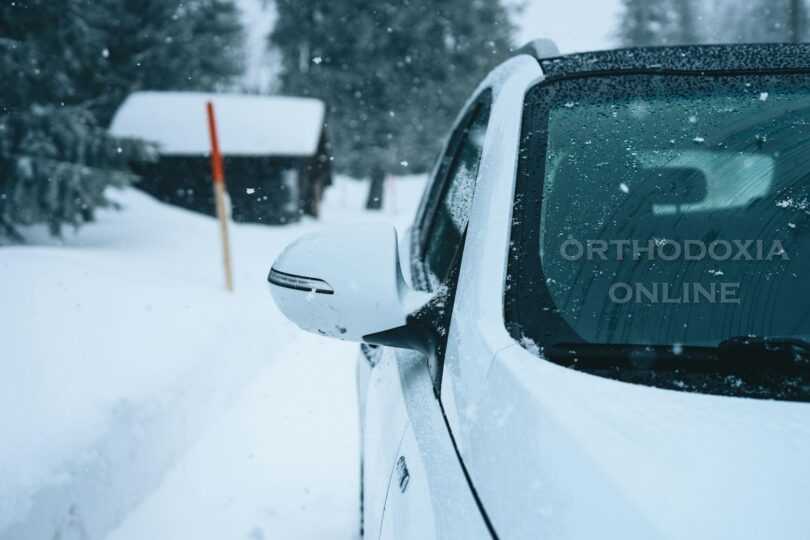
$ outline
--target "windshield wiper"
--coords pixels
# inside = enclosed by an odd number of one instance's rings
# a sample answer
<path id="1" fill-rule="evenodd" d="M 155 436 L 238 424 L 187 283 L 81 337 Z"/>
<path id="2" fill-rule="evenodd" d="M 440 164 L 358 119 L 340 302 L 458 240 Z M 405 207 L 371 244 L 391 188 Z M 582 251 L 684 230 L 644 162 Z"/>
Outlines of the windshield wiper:
<path id="1" fill-rule="evenodd" d="M 660 371 L 678 371 L 699 373 L 742 374 L 754 374 L 764 371 L 792 374 L 810 371 L 810 342 L 796 338 L 765 338 L 749 336 L 740 336 L 724 340 L 717 347 L 669 345 L 649 345 L 590 343 L 558 343 L 544 348 L 543 353 L 547 359 L 564 366 L 590 370 L 626 369 Z"/>

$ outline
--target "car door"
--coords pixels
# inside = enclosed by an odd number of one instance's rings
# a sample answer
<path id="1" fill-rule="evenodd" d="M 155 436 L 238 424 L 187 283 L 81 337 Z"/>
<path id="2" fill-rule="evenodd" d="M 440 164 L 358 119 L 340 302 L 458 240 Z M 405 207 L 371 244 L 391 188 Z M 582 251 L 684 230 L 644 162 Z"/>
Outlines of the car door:
<path id="1" fill-rule="evenodd" d="M 478 510 L 475 499 L 457 454 L 438 399 L 444 345 L 440 344 L 432 355 L 403 350 L 394 352 L 399 373 L 400 395 L 406 411 L 407 420 L 388 487 L 380 538 L 401 540 L 441 538 L 490 538 L 487 526 Z M 427 192 L 412 233 L 412 269 L 414 286 L 440 296 L 443 308 L 433 314 L 437 329 L 449 328 L 449 315 L 452 311 L 453 291 L 462 252 L 467 221 L 472 203 L 490 110 L 490 92 L 484 91 L 471 105 L 454 132 L 438 165 L 435 178 Z"/>
<path id="2" fill-rule="evenodd" d="M 365 348 L 360 370 L 371 372 L 357 378 L 360 384 L 368 380 L 365 399 L 361 401 L 363 430 L 361 436 L 363 448 L 363 528 L 366 538 L 396 538 L 395 534 L 403 534 L 404 527 L 393 527 L 394 515 L 404 516 L 411 512 L 392 509 L 399 504 L 409 505 L 417 486 L 422 485 L 416 470 L 420 465 L 414 451 L 404 462 L 409 475 L 416 479 L 410 485 L 407 498 L 392 492 L 400 479 L 393 479 L 394 474 L 402 475 L 404 467 L 394 470 L 401 456 L 400 448 L 410 445 L 411 450 L 415 449 L 413 427 L 409 425 L 406 398 L 419 394 L 411 387 L 405 392 L 401 383 L 403 355 L 411 358 L 413 353 L 381 347 Z M 441 275 L 448 272 L 451 258 L 460 244 L 462 204 L 466 204 L 468 213 L 472 198 L 460 198 L 464 192 L 474 190 L 474 174 L 458 177 L 460 172 L 474 166 L 477 172 L 477 161 L 470 147 L 470 128 L 474 127 L 475 137 L 480 138 L 488 120 L 491 101 L 490 92 L 485 90 L 472 104 L 459 122 L 440 157 L 420 205 L 410 236 L 407 252 L 409 256 L 410 280 L 415 289 L 435 293 L 440 287 Z M 436 359 L 420 356 L 422 364 L 429 367 L 420 374 L 426 376 L 433 394 L 437 394 L 440 372 Z M 438 402 L 429 402 L 439 414 L 439 432 L 447 436 Z M 456 222 L 451 221 L 449 203 L 457 204 Z M 420 376 L 410 382 L 423 381 Z M 462 160 L 465 150 L 468 160 Z"/>
<path id="3" fill-rule="evenodd" d="M 362 483 L 361 502 L 363 506 L 361 514 L 363 523 L 360 525 L 366 539 L 391 538 L 381 534 L 381 529 L 389 483 L 396 461 L 407 422 L 407 414 L 401 389 L 396 355 L 393 349 L 382 347 L 364 347 L 358 370 L 368 371 L 365 377 L 358 377 L 360 385 L 366 380 L 367 387 L 365 400 L 359 403 L 363 408 L 361 438 L 362 449 L 361 475 Z"/>
<path id="4" fill-rule="evenodd" d="M 429 416 L 436 431 L 448 437 L 438 403 L 435 399 L 439 377 L 437 358 L 419 355 L 419 363 L 431 369 L 410 369 L 409 384 L 403 385 L 404 364 L 413 360 L 413 353 L 386 348 L 366 349 L 365 359 L 371 368 L 365 401 L 363 443 L 364 532 L 368 538 L 397 538 L 413 529 L 407 523 L 425 523 L 427 514 L 422 511 L 418 520 L 408 520 L 403 517 L 413 513 L 414 501 L 427 496 L 424 469 L 416 449 L 414 428 L 409 423 L 408 403 L 414 405 L 414 396 L 420 395 L 419 385 L 426 380 L 431 400 L 421 402 L 434 409 L 434 414 Z M 461 240 L 463 205 L 469 209 L 473 196 L 464 197 L 465 190 L 472 191 L 475 177 L 469 173 L 471 168 L 477 169 L 474 140 L 480 141 L 488 119 L 489 93 L 484 93 L 470 108 L 470 112 L 460 121 L 438 163 L 432 180 L 424 196 L 411 234 L 414 241 L 410 245 L 411 271 L 414 287 L 424 291 L 437 292 Z M 407 471 L 408 483 L 405 491 L 398 491 L 402 478 Z M 447 444 L 445 454 L 455 459 L 453 447 Z M 403 446 L 411 449 L 405 457 L 400 450 Z M 450 213 L 451 205 L 455 205 L 455 215 Z M 455 482 L 457 486 L 466 487 L 466 483 Z M 420 432 L 432 430 L 419 426 Z"/>
<path id="5" fill-rule="evenodd" d="M 409 423 L 408 400 L 419 394 L 417 387 L 426 378 L 433 397 L 425 403 L 439 415 L 431 415 L 435 425 L 447 437 L 442 414 L 435 397 L 439 382 L 438 355 L 432 357 L 417 355 L 427 370 L 409 370 L 418 375 L 407 380 L 411 382 L 403 387 L 401 379 L 406 371 L 402 365 L 413 360 L 413 353 L 386 348 L 366 349 L 366 360 L 371 369 L 365 403 L 363 440 L 364 450 L 363 466 L 364 488 L 363 528 L 367 537 L 385 539 L 398 538 L 414 529 L 407 523 L 425 523 L 427 514 L 423 510 L 418 520 L 412 521 L 403 517 L 413 513 L 414 501 L 429 496 L 425 482 L 424 466 L 416 450 L 414 429 Z M 413 240 L 410 245 L 411 279 L 415 288 L 429 292 L 437 292 L 461 240 L 462 203 L 469 207 L 473 197 L 463 198 L 465 191 L 474 191 L 474 175 L 460 175 L 477 166 L 473 145 L 471 152 L 471 132 L 480 140 L 488 118 L 489 96 L 488 91 L 475 101 L 452 134 L 436 166 L 432 180 L 424 195 L 414 226 L 410 232 Z M 454 222 L 450 213 L 450 204 L 458 206 Z M 408 477 L 406 490 L 398 491 L 406 473 Z M 410 448 L 409 456 L 403 456 L 402 446 Z M 420 538 L 428 538 L 423 528 Z M 449 446 L 450 455 L 454 457 L 453 447 Z"/>

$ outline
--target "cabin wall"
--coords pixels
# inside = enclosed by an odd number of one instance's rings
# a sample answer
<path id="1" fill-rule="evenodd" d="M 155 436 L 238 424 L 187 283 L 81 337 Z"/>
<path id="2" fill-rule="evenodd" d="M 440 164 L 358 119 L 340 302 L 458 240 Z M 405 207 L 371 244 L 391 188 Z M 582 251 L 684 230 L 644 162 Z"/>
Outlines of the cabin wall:
<path id="1" fill-rule="evenodd" d="M 237 222 L 284 224 L 298 221 L 305 210 L 303 189 L 306 182 L 304 172 L 311 164 L 312 159 L 235 157 L 224 157 L 224 164 L 227 190 L 231 200 L 233 220 Z M 212 186 L 210 161 L 208 157 L 196 156 L 191 157 L 163 156 L 158 162 L 133 164 L 133 170 L 143 178 L 136 186 L 151 194 L 161 201 L 205 214 L 215 215 L 215 208 Z"/>

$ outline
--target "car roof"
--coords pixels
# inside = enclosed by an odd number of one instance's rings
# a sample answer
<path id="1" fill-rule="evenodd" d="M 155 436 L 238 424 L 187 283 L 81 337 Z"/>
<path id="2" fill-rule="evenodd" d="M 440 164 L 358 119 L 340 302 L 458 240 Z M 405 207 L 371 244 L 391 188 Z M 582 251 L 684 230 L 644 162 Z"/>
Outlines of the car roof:
<path id="1" fill-rule="evenodd" d="M 719 71 L 798 70 L 810 70 L 810 44 L 768 43 L 762 44 L 707 45 L 650 47 L 639 47 L 561 55 L 551 57 L 533 54 L 540 65 L 547 79 L 575 77 L 617 72 L 694 71 Z M 532 48 L 520 49 L 520 54 L 532 54 Z"/>

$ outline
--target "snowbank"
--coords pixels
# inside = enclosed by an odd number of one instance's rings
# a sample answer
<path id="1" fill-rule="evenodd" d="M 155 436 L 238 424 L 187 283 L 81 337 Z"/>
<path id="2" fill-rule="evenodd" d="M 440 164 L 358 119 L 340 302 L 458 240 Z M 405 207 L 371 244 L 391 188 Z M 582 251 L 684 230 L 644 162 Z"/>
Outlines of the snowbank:
<path id="1" fill-rule="evenodd" d="M 101 214 L 99 222 L 60 243 L 33 232 L 33 245 L 0 248 L 0 295 L 4 307 L 0 338 L 4 352 L 0 371 L 0 538 L 102 538 L 117 526 L 116 538 L 172 537 L 223 538 L 270 530 L 315 531 L 337 537 L 353 527 L 353 515 L 345 512 L 356 503 L 356 428 L 353 380 L 354 347 L 302 334 L 280 317 L 265 287 L 266 272 L 279 251 L 292 239 L 320 225 L 311 220 L 292 227 L 233 226 L 236 291 L 232 296 L 223 291 L 216 221 L 162 204 L 135 190 L 113 193 L 126 210 Z M 397 184 L 398 213 L 364 214 L 361 209 L 366 185 L 341 178 L 327 193 L 323 218 L 326 223 L 408 221 L 423 183 L 417 179 Z M 300 509 L 316 507 L 330 518 L 313 528 L 311 515 Z M 179 528 L 163 529 L 167 520 Z"/>

